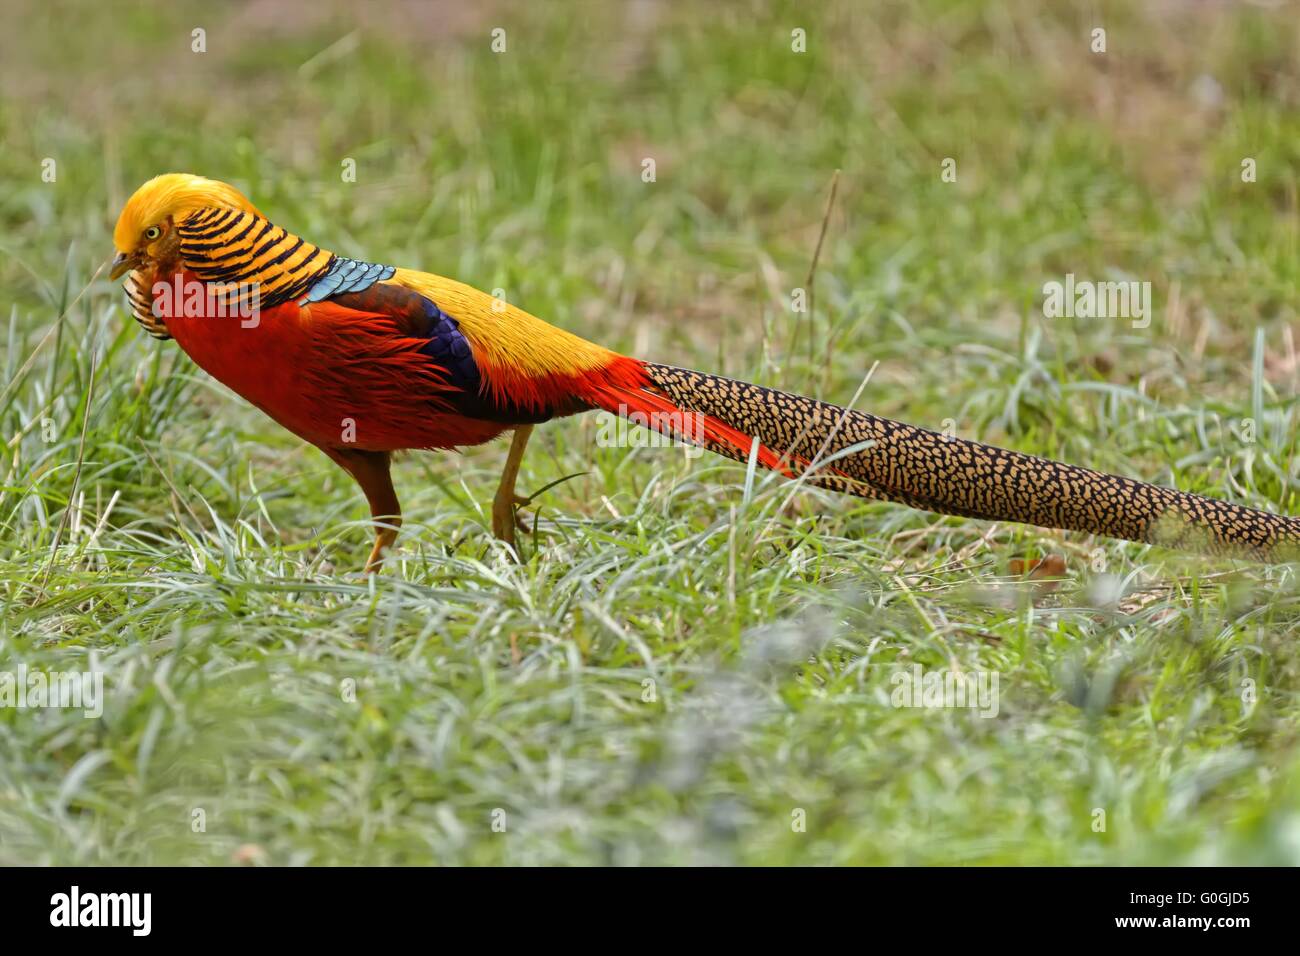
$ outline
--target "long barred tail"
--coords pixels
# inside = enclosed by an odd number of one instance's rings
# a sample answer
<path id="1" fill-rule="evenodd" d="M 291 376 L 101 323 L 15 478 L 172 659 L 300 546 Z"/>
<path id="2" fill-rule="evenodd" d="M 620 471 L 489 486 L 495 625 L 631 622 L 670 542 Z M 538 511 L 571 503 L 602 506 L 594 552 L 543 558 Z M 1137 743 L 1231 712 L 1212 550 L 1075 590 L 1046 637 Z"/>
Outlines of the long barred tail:
<path id="1" fill-rule="evenodd" d="M 1265 561 L 1300 560 L 1300 520 L 953 437 L 811 399 L 722 377 L 646 362 L 646 389 L 610 388 L 595 398 L 600 406 L 624 414 L 637 412 L 659 431 L 680 431 L 681 416 L 667 416 L 664 411 L 690 412 L 702 416 L 702 427 L 685 429 L 685 436 L 724 456 L 743 461 L 749 459 L 752 435 L 760 440 L 759 459 L 763 465 L 794 477 L 813 463 L 832 462 L 815 468 L 805 479 L 812 484 L 863 497 L 885 499 L 933 512 L 990 520 L 1012 521 Z M 835 454 L 860 443 L 866 446 L 837 459 Z"/>

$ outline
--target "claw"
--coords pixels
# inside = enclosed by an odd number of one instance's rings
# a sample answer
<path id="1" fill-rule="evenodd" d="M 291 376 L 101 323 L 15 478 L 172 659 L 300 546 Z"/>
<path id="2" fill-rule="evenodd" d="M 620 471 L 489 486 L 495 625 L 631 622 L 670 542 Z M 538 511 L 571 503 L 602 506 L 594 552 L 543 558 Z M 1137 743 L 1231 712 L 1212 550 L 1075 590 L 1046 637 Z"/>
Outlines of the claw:
<path id="1" fill-rule="evenodd" d="M 509 499 L 498 496 L 493 502 L 492 517 L 492 527 L 494 536 L 513 547 L 515 543 L 515 532 L 517 521 L 514 502 Z"/>

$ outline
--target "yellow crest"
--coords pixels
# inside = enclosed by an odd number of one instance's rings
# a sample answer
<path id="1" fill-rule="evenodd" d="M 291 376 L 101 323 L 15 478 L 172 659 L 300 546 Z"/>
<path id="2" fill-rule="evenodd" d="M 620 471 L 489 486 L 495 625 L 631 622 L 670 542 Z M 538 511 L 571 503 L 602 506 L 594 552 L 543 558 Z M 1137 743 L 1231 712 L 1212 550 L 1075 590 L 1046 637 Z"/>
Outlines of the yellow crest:
<path id="1" fill-rule="evenodd" d="M 178 220 L 185 214 L 198 208 L 217 207 L 233 208 L 260 215 L 251 202 L 235 188 L 225 183 L 190 174 L 170 173 L 158 176 L 141 185 L 124 206 L 114 230 L 114 245 L 120 252 L 129 253 L 135 249 L 144 230 L 171 215 Z"/>

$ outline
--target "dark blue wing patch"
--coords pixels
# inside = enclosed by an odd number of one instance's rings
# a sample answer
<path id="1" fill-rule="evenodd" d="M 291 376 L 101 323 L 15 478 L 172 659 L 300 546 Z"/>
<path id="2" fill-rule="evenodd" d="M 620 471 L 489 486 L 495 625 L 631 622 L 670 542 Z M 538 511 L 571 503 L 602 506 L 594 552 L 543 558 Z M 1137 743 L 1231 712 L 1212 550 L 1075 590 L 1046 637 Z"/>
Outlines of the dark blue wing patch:
<path id="1" fill-rule="evenodd" d="M 428 343 L 419 350 L 448 372 L 449 380 L 470 396 L 477 396 L 481 386 L 481 376 L 468 341 L 460 329 L 457 321 L 445 313 L 431 300 L 420 296 L 424 306 L 425 316 L 428 321 L 427 331 Z"/>
<path id="2" fill-rule="evenodd" d="M 326 273 L 318 279 L 309 287 L 305 296 L 299 300 L 299 305 L 319 301 L 339 295 L 364 291 L 377 282 L 389 279 L 395 274 L 395 267 L 339 257 L 336 257 Z"/>

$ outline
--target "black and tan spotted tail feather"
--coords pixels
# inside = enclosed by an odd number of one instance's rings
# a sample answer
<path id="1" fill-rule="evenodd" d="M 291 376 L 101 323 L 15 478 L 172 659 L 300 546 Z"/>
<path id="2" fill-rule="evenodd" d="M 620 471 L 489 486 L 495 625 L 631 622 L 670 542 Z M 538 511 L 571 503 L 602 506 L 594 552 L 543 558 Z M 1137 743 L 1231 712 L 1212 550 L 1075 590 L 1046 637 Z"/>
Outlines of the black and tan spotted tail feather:
<path id="1" fill-rule="evenodd" d="M 855 444 L 866 446 L 811 472 L 805 480 L 819 486 L 864 497 L 887 499 L 937 513 L 1024 523 L 1264 561 L 1300 560 L 1300 520 L 954 437 L 780 391 L 694 371 L 647 363 L 644 369 L 654 387 L 678 408 L 715 418 L 747 436 L 757 436 L 761 443 L 793 463 L 796 474 L 808 462 L 823 462 Z M 705 446 L 728 457 L 745 460 L 745 449 L 707 440 Z"/>

